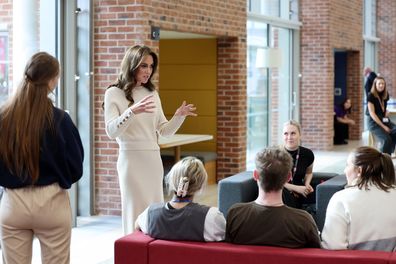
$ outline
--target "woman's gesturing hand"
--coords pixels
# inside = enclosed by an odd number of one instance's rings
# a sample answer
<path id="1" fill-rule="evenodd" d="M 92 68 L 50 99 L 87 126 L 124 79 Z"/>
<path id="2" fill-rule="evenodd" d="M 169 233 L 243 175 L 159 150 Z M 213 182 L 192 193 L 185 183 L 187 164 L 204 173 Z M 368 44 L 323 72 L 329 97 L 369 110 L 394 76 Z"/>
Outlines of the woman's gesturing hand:
<path id="1" fill-rule="evenodd" d="M 134 114 L 145 113 L 151 113 L 155 111 L 153 109 L 157 106 L 155 106 L 153 98 L 153 94 L 152 94 L 145 97 L 136 103 L 135 103 L 130 107 L 132 111 Z"/>
<path id="2" fill-rule="evenodd" d="M 186 104 L 186 101 L 183 101 L 182 105 L 176 110 L 175 115 L 184 116 L 197 116 L 197 114 L 193 112 L 194 110 L 195 112 L 196 108 L 193 104 Z"/>

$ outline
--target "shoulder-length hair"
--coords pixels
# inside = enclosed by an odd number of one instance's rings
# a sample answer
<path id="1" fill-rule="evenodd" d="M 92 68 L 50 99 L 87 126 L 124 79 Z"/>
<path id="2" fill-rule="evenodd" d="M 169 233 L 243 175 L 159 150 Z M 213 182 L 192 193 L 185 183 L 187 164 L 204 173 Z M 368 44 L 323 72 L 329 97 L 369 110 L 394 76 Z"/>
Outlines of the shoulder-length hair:
<path id="1" fill-rule="evenodd" d="M 385 100 L 388 96 L 388 92 L 386 86 L 386 82 L 384 78 L 380 76 L 379 76 L 374 79 L 373 84 L 370 91 L 374 96 L 383 100 Z M 384 90 L 381 95 L 377 92 L 376 85 L 379 80 L 383 80 L 384 82 Z"/>
<path id="2" fill-rule="evenodd" d="M 132 95 L 132 90 L 134 89 L 137 82 L 135 78 L 137 70 L 145 57 L 149 55 L 153 57 L 153 69 L 147 83 L 141 85 L 151 91 L 155 90 L 155 87 L 151 80 L 153 75 L 154 75 L 158 66 L 158 57 L 149 47 L 145 46 L 136 45 L 131 47 L 127 50 L 121 63 L 121 71 L 115 83 L 111 84 L 108 88 L 115 86 L 123 90 L 125 94 L 127 100 L 130 101 L 131 106 L 134 102 Z M 104 104 L 101 105 L 104 106 Z"/>
<path id="3" fill-rule="evenodd" d="M 363 188 L 368 189 L 370 184 L 372 184 L 385 191 L 387 191 L 392 188 L 395 188 L 395 175 L 394 166 L 391 158 L 388 154 L 379 152 L 377 149 L 371 147 L 363 146 L 353 151 L 352 157 L 352 162 L 355 167 L 361 168 L 361 174 L 356 183 L 359 189 Z"/>
<path id="4" fill-rule="evenodd" d="M 49 87 L 49 82 L 58 76 L 60 70 L 58 60 L 52 56 L 45 52 L 40 52 L 33 55 L 27 63 L 24 72 L 24 77 L 17 88 L 13 96 L 10 97 L 0 109 L 0 157 L 11 173 L 23 180 L 29 180 L 32 184 L 38 180 L 40 174 L 39 167 L 40 145 L 44 134 L 47 129 L 54 131 L 53 118 L 53 104 L 48 95 L 53 87 Z"/>

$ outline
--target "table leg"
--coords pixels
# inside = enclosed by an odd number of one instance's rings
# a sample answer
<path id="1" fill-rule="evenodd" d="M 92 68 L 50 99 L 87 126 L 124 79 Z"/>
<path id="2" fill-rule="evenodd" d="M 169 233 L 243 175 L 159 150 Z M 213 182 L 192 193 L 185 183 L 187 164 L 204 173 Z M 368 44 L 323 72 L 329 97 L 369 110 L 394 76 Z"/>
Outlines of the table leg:
<path id="1" fill-rule="evenodd" d="M 175 146 L 174 149 L 174 155 L 175 163 L 179 161 L 181 157 L 181 147 L 179 146 Z"/>

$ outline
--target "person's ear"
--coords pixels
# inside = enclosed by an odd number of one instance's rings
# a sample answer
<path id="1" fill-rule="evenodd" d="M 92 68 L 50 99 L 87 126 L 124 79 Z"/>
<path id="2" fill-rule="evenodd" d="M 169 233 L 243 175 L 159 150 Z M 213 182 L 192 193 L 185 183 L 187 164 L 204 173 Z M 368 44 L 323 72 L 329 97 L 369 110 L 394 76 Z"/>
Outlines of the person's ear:
<path id="1" fill-rule="evenodd" d="M 259 172 L 255 169 L 253 172 L 253 178 L 255 181 L 259 181 Z"/>
<path id="2" fill-rule="evenodd" d="M 357 168 L 357 173 L 358 177 L 360 177 L 362 172 L 362 167 L 360 166 L 358 167 Z"/>
<path id="3" fill-rule="evenodd" d="M 292 174 L 290 170 L 287 177 L 287 179 L 286 183 L 287 183 L 291 180 L 292 176 Z"/>

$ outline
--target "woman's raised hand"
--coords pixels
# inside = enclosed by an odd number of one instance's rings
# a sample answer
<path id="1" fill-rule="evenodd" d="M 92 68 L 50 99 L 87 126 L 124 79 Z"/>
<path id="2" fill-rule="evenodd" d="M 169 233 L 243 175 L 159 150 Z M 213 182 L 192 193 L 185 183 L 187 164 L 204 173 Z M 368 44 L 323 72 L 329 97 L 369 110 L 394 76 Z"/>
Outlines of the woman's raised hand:
<path id="1" fill-rule="evenodd" d="M 155 106 L 153 98 L 153 94 L 150 94 L 142 99 L 136 103 L 135 103 L 130 107 L 132 111 L 134 114 L 145 113 L 151 113 L 155 111 L 153 109 L 157 106 Z"/>
<path id="2" fill-rule="evenodd" d="M 195 112 L 196 108 L 193 104 L 186 104 L 186 101 L 183 101 L 182 105 L 176 110 L 175 115 L 182 116 L 197 116 L 197 114 L 193 112 L 194 110 Z"/>

